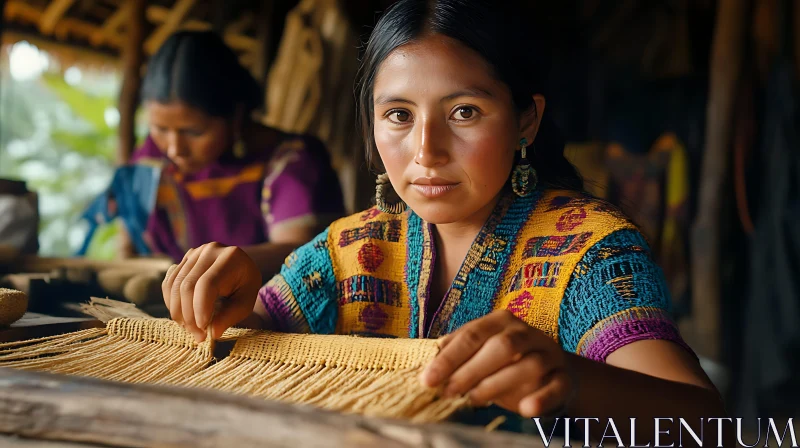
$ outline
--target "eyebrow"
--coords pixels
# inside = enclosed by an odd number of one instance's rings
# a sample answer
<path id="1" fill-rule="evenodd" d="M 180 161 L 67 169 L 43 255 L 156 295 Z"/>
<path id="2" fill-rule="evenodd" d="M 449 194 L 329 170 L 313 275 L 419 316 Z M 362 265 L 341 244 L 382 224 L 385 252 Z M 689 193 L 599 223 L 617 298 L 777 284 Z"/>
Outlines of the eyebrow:
<path id="1" fill-rule="evenodd" d="M 442 98 L 441 101 L 450 101 L 457 98 L 463 97 L 491 98 L 495 96 L 487 90 L 475 87 L 470 87 L 452 93 Z M 377 105 L 382 105 L 390 103 L 404 103 L 413 105 L 417 105 L 412 101 L 397 96 L 381 95 L 375 98 L 374 103 Z"/>
<path id="2" fill-rule="evenodd" d="M 487 90 L 481 88 L 475 87 L 471 87 L 453 93 L 443 98 L 442 101 L 446 101 L 455 99 L 461 97 L 493 98 L 492 93 Z"/>
<path id="3" fill-rule="evenodd" d="M 395 96 L 383 95 L 377 96 L 374 101 L 374 104 L 378 105 L 382 105 L 390 103 L 404 103 L 414 105 L 416 104 L 414 102 L 400 97 Z"/>

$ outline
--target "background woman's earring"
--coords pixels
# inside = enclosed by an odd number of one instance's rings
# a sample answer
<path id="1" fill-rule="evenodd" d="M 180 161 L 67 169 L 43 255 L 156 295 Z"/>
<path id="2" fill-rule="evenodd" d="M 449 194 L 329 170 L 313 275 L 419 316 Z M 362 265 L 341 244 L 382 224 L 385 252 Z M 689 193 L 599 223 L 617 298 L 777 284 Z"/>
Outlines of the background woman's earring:
<path id="1" fill-rule="evenodd" d="M 384 173 L 378 176 L 376 180 L 376 204 L 379 210 L 385 213 L 394 214 L 399 214 L 406 210 L 406 204 L 402 201 L 394 190 L 389 180 L 388 174 Z"/>
<path id="2" fill-rule="evenodd" d="M 239 159 L 243 159 L 247 154 L 247 148 L 242 138 L 236 138 L 233 148 L 233 154 L 235 158 Z"/>
<path id="3" fill-rule="evenodd" d="M 511 180 L 513 192 L 520 197 L 525 197 L 531 194 L 536 188 L 538 181 L 538 177 L 536 171 L 532 166 L 527 158 L 527 139 L 523 137 L 520 141 L 521 156 L 519 161 L 513 170 Z"/>

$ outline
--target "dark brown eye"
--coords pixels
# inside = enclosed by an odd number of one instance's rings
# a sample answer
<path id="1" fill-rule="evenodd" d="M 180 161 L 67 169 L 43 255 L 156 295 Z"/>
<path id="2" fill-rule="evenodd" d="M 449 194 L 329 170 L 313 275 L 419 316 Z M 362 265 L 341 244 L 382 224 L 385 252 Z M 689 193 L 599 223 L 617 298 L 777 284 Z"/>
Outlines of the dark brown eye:
<path id="1" fill-rule="evenodd" d="M 409 113 L 404 111 L 397 111 L 393 113 L 395 115 L 395 119 L 399 122 L 407 122 L 410 117 Z"/>
<path id="2" fill-rule="evenodd" d="M 472 108 L 468 107 L 462 107 L 457 110 L 456 117 L 457 119 L 464 120 L 470 119 L 473 115 L 474 111 Z"/>

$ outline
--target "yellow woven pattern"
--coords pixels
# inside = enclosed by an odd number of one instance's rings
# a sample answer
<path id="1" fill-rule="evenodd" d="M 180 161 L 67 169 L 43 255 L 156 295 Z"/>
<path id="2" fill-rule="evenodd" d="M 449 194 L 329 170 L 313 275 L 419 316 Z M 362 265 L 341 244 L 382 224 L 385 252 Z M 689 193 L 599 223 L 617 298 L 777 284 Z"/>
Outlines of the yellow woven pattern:
<path id="1" fill-rule="evenodd" d="M 516 274 L 527 269 L 536 270 L 531 267 L 548 263 L 551 270 L 552 285 L 532 285 L 504 294 L 495 304 L 495 309 L 510 309 L 519 317 L 530 325 L 543 331 L 554 339 L 558 341 L 558 325 L 561 302 L 576 266 L 591 247 L 615 231 L 626 229 L 635 229 L 634 225 L 622 216 L 603 209 L 606 204 L 598 200 L 582 197 L 579 193 L 564 191 L 548 191 L 543 195 L 530 219 L 521 232 L 501 287 L 501 292 L 509 291 Z M 529 241 L 538 238 L 570 237 L 577 234 L 582 234 L 586 237 L 573 249 L 555 250 L 540 254 L 526 253 Z M 514 302 L 522 299 L 524 303 L 520 303 L 515 311 Z M 561 201 L 554 204 L 554 200 Z"/>
<path id="2" fill-rule="evenodd" d="M 385 369 L 396 370 L 421 368 L 438 353 L 438 347 L 435 340 L 365 338 L 339 335 L 288 334 L 257 331 L 252 331 L 246 336 L 239 339 L 230 356 L 270 362 L 274 361 L 297 365 L 323 365 L 331 367 L 344 367 L 358 369 Z"/>
<path id="3" fill-rule="evenodd" d="M 417 379 L 423 367 L 436 355 L 438 348 L 434 340 L 360 338 L 349 336 L 287 334 L 237 329 L 227 330 L 222 340 L 237 340 L 230 356 L 213 364 L 211 342 L 198 343 L 177 324 L 169 320 L 117 318 L 109 322 L 106 329 L 93 329 L 47 338 L 0 345 L 0 366 L 86 376 L 125 382 L 141 382 L 205 388 L 296 403 L 304 403 L 332 410 L 384 417 L 409 419 L 418 422 L 433 422 L 443 420 L 467 403 L 466 398 L 438 399 L 437 390 L 425 388 Z"/>
<path id="4" fill-rule="evenodd" d="M 338 220 L 331 225 L 328 234 L 329 247 L 334 248 L 333 253 L 335 260 L 332 264 L 334 274 L 337 284 L 348 279 L 366 276 L 393 282 L 397 285 L 397 299 L 399 303 L 409 296 L 408 285 L 403 281 L 407 250 L 403 237 L 408 231 L 407 215 L 379 214 L 372 216 L 373 208 L 364 212 Z M 379 333 L 400 337 L 407 337 L 410 314 L 408 306 L 391 305 L 384 303 L 377 303 L 373 300 L 359 301 L 344 300 L 343 294 L 339 294 L 340 299 L 336 329 L 336 334 L 351 334 L 368 333 L 372 331 L 364 320 L 360 318 L 366 308 L 376 308 L 392 318 L 388 320 L 387 327 L 382 329 Z M 374 270 L 366 271 L 361 260 L 365 246 L 372 246 L 382 254 L 382 262 L 377 265 Z M 362 232 L 362 238 L 353 238 L 346 240 L 343 234 L 356 229 L 365 229 L 366 225 L 381 229 L 366 237 L 366 231 Z M 392 224 L 398 226 L 393 229 Z"/>

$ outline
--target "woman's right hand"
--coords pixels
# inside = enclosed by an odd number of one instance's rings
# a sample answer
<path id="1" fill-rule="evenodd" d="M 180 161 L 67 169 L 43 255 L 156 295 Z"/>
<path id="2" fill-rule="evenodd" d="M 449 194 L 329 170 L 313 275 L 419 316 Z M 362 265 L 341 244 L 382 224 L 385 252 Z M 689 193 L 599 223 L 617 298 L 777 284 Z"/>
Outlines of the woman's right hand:
<path id="1" fill-rule="evenodd" d="M 213 316 L 212 338 L 219 338 L 226 329 L 244 320 L 252 314 L 258 291 L 261 286 L 261 274 L 254 262 L 242 249 L 213 242 L 188 251 L 180 264 L 171 266 L 162 284 L 162 291 L 166 305 L 173 320 L 183 325 L 186 330 L 193 334 L 198 342 L 205 340 L 208 326 Z M 220 306 L 214 315 L 217 300 L 221 300 Z"/>

